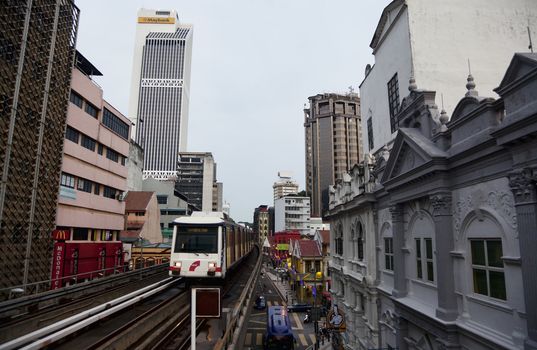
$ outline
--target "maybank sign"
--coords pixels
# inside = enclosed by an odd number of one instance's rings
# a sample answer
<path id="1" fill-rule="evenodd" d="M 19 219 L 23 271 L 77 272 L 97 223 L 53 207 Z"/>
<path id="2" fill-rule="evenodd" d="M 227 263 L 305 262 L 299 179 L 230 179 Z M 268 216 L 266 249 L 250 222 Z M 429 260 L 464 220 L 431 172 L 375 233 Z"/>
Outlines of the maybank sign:
<path id="1" fill-rule="evenodd" d="M 174 24 L 175 22 L 175 18 L 173 17 L 138 17 L 138 23 L 155 24 Z"/>

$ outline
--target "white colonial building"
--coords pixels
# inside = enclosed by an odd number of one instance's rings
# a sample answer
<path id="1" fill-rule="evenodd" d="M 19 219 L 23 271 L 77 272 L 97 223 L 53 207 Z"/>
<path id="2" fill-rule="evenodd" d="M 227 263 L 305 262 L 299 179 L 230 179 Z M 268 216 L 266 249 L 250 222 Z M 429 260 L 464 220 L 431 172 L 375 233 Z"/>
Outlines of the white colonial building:
<path id="1" fill-rule="evenodd" d="M 334 337 L 351 349 L 537 349 L 537 239 L 537 190 L 537 54 L 515 54 L 495 91 L 502 97 L 497 99 L 481 97 L 476 89 L 476 83 L 470 75 L 466 83 L 467 92 L 456 105 L 451 117 L 437 108 L 438 96 L 434 91 L 413 89 L 402 101 L 395 118 L 401 125 L 389 153 L 385 151 L 357 166 L 331 189 L 330 204 L 332 259 L 330 266 L 334 302 L 344 309 L 347 316 L 347 330 L 343 337 Z"/>

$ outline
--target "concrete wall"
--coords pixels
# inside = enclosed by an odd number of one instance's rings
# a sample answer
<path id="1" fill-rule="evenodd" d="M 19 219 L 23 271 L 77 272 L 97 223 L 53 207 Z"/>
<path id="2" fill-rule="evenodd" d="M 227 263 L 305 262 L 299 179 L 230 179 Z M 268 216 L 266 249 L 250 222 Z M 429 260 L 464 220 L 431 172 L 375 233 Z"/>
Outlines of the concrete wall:
<path id="1" fill-rule="evenodd" d="M 515 52 L 527 52 L 529 43 L 527 28 L 528 24 L 534 37 L 537 37 L 537 3 L 533 0 L 454 0 L 449 2 L 422 0 L 405 0 L 406 8 L 398 7 L 389 14 L 389 20 L 384 31 L 384 37 L 374 51 L 374 67 L 364 79 L 360 88 L 364 152 L 376 151 L 393 138 L 390 128 L 388 102 L 387 84 L 394 74 L 398 74 L 400 100 L 409 94 L 408 83 L 412 68 L 418 89 L 435 90 L 438 96 L 437 103 L 441 109 L 441 93 L 444 99 L 444 106 L 449 116 L 466 91 L 465 85 L 468 72 L 468 59 L 480 95 L 496 97 L 492 89 L 497 87 L 507 65 Z M 368 150 L 367 119 L 372 115 L 374 134 L 374 150 Z"/>

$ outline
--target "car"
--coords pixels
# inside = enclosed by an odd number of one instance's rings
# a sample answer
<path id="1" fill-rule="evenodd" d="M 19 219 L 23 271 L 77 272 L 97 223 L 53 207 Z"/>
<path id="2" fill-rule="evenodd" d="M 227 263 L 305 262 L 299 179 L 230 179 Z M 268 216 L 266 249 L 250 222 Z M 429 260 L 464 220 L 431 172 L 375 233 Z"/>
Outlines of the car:
<path id="1" fill-rule="evenodd" d="M 303 303 L 294 303 L 296 304 L 288 305 L 287 308 L 288 312 L 306 312 L 311 311 L 312 307 L 312 305 L 311 304 Z"/>
<path id="2" fill-rule="evenodd" d="M 265 296 L 259 296 L 256 300 L 254 304 L 254 308 L 257 309 L 261 310 L 266 308 L 266 301 L 264 297 Z"/>

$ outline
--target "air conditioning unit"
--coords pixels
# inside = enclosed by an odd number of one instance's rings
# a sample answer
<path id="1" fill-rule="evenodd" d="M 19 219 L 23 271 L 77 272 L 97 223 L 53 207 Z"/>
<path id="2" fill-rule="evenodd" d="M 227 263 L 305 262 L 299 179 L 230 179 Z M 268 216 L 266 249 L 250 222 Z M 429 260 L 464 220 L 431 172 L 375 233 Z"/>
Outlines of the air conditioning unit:
<path id="1" fill-rule="evenodd" d="M 128 192 L 122 192 L 116 195 L 116 199 L 122 202 L 126 200 L 125 199 L 127 195 Z"/>

